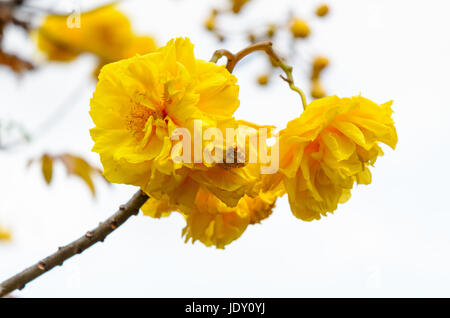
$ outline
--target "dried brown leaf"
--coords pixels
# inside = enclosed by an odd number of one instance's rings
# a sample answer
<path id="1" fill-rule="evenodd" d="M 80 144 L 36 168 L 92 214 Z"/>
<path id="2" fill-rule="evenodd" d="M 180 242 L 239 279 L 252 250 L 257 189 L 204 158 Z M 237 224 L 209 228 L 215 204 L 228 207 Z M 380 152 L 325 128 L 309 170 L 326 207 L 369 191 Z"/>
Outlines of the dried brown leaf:
<path id="1" fill-rule="evenodd" d="M 77 176 L 83 180 L 90 190 L 93 196 L 95 197 L 96 191 L 92 177 L 96 174 L 101 174 L 100 170 L 92 166 L 86 161 L 81 157 L 70 154 L 63 154 L 59 156 L 59 157 L 65 166 L 68 174 Z"/>

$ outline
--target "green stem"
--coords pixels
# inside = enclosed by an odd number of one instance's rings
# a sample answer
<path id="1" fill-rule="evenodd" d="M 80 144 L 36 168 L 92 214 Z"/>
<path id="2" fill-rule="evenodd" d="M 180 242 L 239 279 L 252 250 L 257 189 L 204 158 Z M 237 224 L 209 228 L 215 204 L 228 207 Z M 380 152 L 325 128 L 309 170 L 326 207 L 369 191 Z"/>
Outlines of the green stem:
<path id="1" fill-rule="evenodd" d="M 216 63 L 221 57 L 226 56 L 228 60 L 226 67 L 229 72 L 231 73 L 238 62 L 245 57 L 250 54 L 256 51 L 264 51 L 277 65 L 279 67 L 284 71 L 286 77 L 281 75 L 280 77 L 289 84 L 290 89 L 294 91 L 300 95 L 303 107 L 304 110 L 307 105 L 307 101 L 305 93 L 299 88 L 294 84 L 293 74 L 292 76 L 293 67 L 286 64 L 275 52 L 272 47 L 272 42 L 268 41 L 256 43 L 234 54 L 226 50 L 217 50 L 213 55 L 210 61 Z"/>

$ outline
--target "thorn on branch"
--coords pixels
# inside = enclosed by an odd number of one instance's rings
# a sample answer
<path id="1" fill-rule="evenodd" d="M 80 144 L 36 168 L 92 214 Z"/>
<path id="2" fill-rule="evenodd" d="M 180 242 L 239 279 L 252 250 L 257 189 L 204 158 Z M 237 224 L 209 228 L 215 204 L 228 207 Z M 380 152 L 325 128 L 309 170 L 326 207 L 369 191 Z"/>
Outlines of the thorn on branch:
<path id="1" fill-rule="evenodd" d="M 41 262 L 38 263 L 38 267 L 41 271 L 45 271 L 46 269 L 46 265 L 45 263 L 41 261 Z"/>

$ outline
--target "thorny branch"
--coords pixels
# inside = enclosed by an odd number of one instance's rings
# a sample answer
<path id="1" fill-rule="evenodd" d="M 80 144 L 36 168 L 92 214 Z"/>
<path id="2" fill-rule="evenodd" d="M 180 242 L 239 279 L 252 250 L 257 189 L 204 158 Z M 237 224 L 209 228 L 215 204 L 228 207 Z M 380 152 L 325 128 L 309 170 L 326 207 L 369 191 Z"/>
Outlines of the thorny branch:
<path id="1" fill-rule="evenodd" d="M 61 265 L 68 259 L 76 255 L 81 253 L 93 245 L 99 242 L 103 242 L 107 236 L 124 223 L 133 215 L 136 215 L 143 204 L 147 201 L 148 197 L 145 193 L 140 190 L 125 204 L 121 206 L 119 210 L 113 215 L 93 229 L 78 239 L 67 245 L 58 249 L 55 253 L 43 259 L 37 263 L 12 277 L 0 284 L 0 297 L 6 296 L 13 291 L 17 289 L 23 289 L 28 283 L 47 272 L 53 268 Z"/>
<path id="2" fill-rule="evenodd" d="M 274 63 L 284 71 L 286 77 L 280 75 L 281 78 L 289 84 L 289 87 L 300 95 L 302 102 L 303 108 L 306 108 L 307 105 L 306 96 L 302 90 L 296 86 L 295 86 L 292 73 L 293 69 L 292 66 L 287 65 L 275 52 L 272 47 L 272 42 L 268 41 L 256 43 L 234 54 L 229 51 L 224 49 L 216 50 L 210 60 L 211 62 L 216 63 L 220 58 L 225 56 L 227 58 L 227 62 L 226 67 L 229 72 L 232 72 L 237 63 L 245 57 L 250 54 L 256 51 L 263 51 L 271 58 Z"/>

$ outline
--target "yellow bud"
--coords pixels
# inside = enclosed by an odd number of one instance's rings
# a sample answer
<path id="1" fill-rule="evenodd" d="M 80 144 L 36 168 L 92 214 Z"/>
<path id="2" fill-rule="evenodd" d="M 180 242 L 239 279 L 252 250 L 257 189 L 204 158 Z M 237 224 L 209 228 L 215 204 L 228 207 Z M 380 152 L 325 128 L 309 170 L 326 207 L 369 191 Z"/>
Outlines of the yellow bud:
<path id="1" fill-rule="evenodd" d="M 329 65 L 329 61 L 328 58 L 321 56 L 319 56 L 314 59 L 312 67 L 312 73 L 311 78 L 314 79 L 318 79 L 320 75 L 321 71 Z"/>
<path id="2" fill-rule="evenodd" d="M 310 33 L 310 29 L 308 25 L 304 20 L 297 18 L 293 18 L 290 23 L 290 30 L 292 34 L 295 38 L 304 38 L 308 37 Z"/>
<path id="3" fill-rule="evenodd" d="M 311 96 L 314 98 L 322 98 L 326 96 L 326 93 L 321 83 L 318 79 L 314 79 L 311 84 L 312 84 L 311 89 Z"/>
<path id="4" fill-rule="evenodd" d="M 204 24 L 204 25 L 207 30 L 212 31 L 215 29 L 216 23 L 216 18 L 214 14 L 211 14 L 206 20 Z"/>
<path id="5" fill-rule="evenodd" d="M 258 76 L 257 81 L 259 85 L 264 86 L 268 84 L 269 78 L 267 74 L 263 74 L 263 75 Z"/>
<path id="6" fill-rule="evenodd" d="M 317 57 L 316 57 L 313 63 L 313 68 L 315 69 L 322 70 L 326 67 L 327 67 L 329 63 L 329 59 L 323 56 L 319 56 Z"/>
<path id="7" fill-rule="evenodd" d="M 318 6 L 316 10 L 316 15 L 320 17 L 323 17 L 327 15 L 329 11 L 329 7 L 325 4 L 322 4 Z"/>

